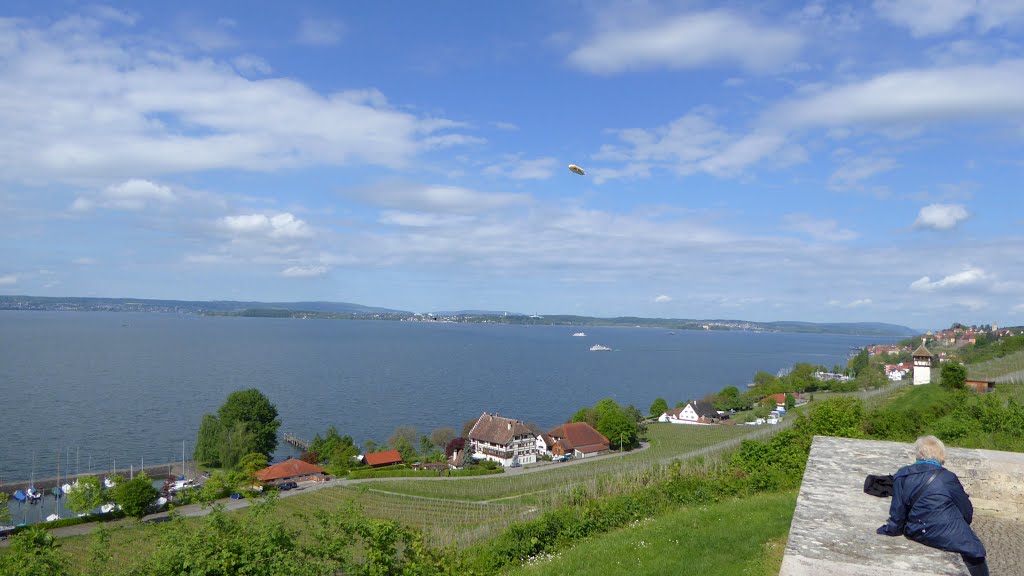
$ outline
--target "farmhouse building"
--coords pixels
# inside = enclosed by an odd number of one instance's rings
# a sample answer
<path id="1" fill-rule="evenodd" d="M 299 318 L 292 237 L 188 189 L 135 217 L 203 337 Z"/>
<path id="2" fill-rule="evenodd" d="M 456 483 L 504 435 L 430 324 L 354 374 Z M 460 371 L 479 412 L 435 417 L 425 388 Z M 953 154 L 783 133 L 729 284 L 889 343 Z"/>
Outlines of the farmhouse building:
<path id="1" fill-rule="evenodd" d="M 492 460 L 503 466 L 509 466 L 515 463 L 524 464 L 536 462 L 538 444 L 537 435 L 520 420 L 506 418 L 484 412 L 467 435 L 474 457 L 479 460 Z"/>

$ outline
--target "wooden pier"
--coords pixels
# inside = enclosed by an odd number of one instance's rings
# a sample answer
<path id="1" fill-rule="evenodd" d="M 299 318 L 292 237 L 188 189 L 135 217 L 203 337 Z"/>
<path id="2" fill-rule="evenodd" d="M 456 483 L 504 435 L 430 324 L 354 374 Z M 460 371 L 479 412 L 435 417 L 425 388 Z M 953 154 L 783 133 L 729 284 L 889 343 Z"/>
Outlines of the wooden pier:
<path id="1" fill-rule="evenodd" d="M 309 448 L 309 442 L 304 440 L 293 434 L 289 433 L 285 433 L 283 437 L 286 443 L 295 447 L 299 449 L 304 452 L 308 452 Z"/>

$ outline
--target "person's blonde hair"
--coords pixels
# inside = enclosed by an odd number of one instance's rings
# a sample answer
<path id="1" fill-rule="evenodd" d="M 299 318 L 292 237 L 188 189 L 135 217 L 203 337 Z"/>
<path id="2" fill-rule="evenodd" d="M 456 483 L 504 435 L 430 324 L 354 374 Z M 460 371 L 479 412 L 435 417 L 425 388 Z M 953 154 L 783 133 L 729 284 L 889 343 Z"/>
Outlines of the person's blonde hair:
<path id="1" fill-rule="evenodd" d="M 915 450 L 917 459 L 922 460 L 935 460 L 941 463 L 945 462 L 945 447 L 942 441 L 934 436 L 924 436 L 917 439 L 915 445 Z"/>

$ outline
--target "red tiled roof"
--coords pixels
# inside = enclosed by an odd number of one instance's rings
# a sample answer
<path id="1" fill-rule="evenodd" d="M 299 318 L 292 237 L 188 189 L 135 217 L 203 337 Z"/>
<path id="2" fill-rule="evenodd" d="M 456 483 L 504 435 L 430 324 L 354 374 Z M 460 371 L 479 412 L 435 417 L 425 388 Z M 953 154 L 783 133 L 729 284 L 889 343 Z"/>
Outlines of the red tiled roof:
<path id="1" fill-rule="evenodd" d="M 381 452 L 365 454 L 365 460 L 368 465 L 373 466 L 377 466 L 393 464 L 402 462 L 402 458 L 397 450 L 390 450 Z"/>
<path id="2" fill-rule="evenodd" d="M 268 467 L 256 473 L 257 479 L 263 482 L 268 482 L 284 478 L 306 476 L 325 473 L 324 469 L 320 467 L 295 458 L 291 458 L 280 463 Z"/>
<path id="3" fill-rule="evenodd" d="M 563 445 L 570 449 L 578 449 L 583 451 L 583 447 L 598 446 L 597 450 L 608 450 L 609 440 L 599 432 L 585 422 L 577 422 L 564 424 L 552 430 L 549 434 L 554 438 L 560 440 Z"/>

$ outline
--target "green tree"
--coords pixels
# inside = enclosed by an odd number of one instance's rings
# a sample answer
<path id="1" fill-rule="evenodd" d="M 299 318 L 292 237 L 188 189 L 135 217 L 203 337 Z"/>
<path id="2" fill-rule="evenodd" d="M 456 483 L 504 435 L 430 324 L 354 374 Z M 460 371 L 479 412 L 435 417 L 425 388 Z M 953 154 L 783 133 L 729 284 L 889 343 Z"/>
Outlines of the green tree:
<path id="1" fill-rule="evenodd" d="M 454 429 L 447 427 L 439 427 L 430 432 L 430 441 L 436 449 L 442 452 L 446 449 L 447 445 L 456 437 Z"/>
<path id="2" fill-rule="evenodd" d="M 159 493 L 152 485 L 149 477 L 144 473 L 140 473 L 130 480 L 120 479 L 110 491 L 110 495 L 114 502 L 118 504 L 127 515 L 139 518 L 145 515 L 147 509 L 156 499 Z"/>
<path id="3" fill-rule="evenodd" d="M 787 411 L 793 409 L 796 404 L 796 400 L 793 394 L 787 393 L 785 396 L 785 407 Z"/>
<path id="4" fill-rule="evenodd" d="M 759 371 L 754 375 L 753 381 L 757 386 L 766 387 L 771 385 L 778 381 L 778 377 L 768 372 L 764 371 Z"/>
<path id="5" fill-rule="evenodd" d="M 660 397 L 655 399 L 650 408 L 649 412 L 651 416 L 659 416 L 664 413 L 668 411 L 668 405 L 665 399 Z"/>
<path id="6" fill-rule="evenodd" d="M 253 452 L 258 452 L 270 455 L 275 451 L 278 443 L 277 432 L 281 424 L 276 407 L 263 393 L 256 389 L 249 389 L 232 392 L 218 411 L 218 418 L 226 430 L 230 429 L 232 424 L 236 422 L 245 423 L 247 431 L 252 435 L 252 449 L 242 452 L 243 455 Z"/>
<path id="7" fill-rule="evenodd" d="M 967 372 L 963 364 L 953 361 L 942 364 L 941 375 L 941 383 L 943 387 L 950 389 L 965 389 Z"/>
<path id="8" fill-rule="evenodd" d="M 861 371 L 868 367 L 869 361 L 869 354 L 866 349 L 862 349 L 855 357 L 850 360 L 849 365 L 850 369 L 852 369 L 855 375 L 859 375 Z"/>
<path id="9" fill-rule="evenodd" d="M 250 424 L 242 421 L 222 421 L 222 428 L 220 436 L 220 465 L 226 469 L 233 469 L 245 455 L 256 452 L 264 453 L 257 448 L 258 441 L 255 434 L 250 428 Z"/>
<path id="10" fill-rule="evenodd" d="M 196 462 L 206 465 L 220 467 L 220 441 L 221 427 L 220 422 L 216 415 L 212 414 L 204 415 L 198 432 L 196 445 L 193 456 Z"/>
<path id="11" fill-rule="evenodd" d="M 419 449 L 419 453 L 425 458 L 434 450 L 434 446 L 429 437 L 425 434 L 420 436 Z"/>
<path id="12" fill-rule="evenodd" d="M 589 408 L 582 408 L 573 415 L 571 422 L 586 422 L 592 426 L 596 427 L 598 415 L 595 409 L 587 407 Z"/>
<path id="13" fill-rule="evenodd" d="M 408 446 L 413 447 L 416 445 L 419 439 L 419 434 L 416 428 L 412 426 L 398 426 L 388 439 L 388 443 L 393 449 L 398 449 L 398 444 L 401 440 Z"/>
<path id="14" fill-rule="evenodd" d="M 99 507 L 107 501 L 107 496 L 105 487 L 99 477 L 95 476 L 86 476 L 78 479 L 67 495 L 65 503 L 66 507 L 74 512 L 81 514 L 87 513 Z"/>
<path id="15" fill-rule="evenodd" d="M 636 421 L 631 418 L 629 413 L 612 399 L 603 399 L 595 405 L 594 410 L 597 414 L 595 428 L 608 439 L 612 445 L 621 448 L 633 445 L 636 440 L 637 432 Z"/>
<path id="16" fill-rule="evenodd" d="M 863 436 L 861 425 L 864 415 L 864 409 L 863 402 L 858 398 L 847 396 L 826 399 L 817 403 L 810 416 L 808 432 L 811 436 L 815 435 L 858 438 Z M 801 426 L 805 422 L 800 421 Z"/>
<path id="17" fill-rule="evenodd" d="M 0 525 L 8 525 L 11 521 L 11 517 L 9 507 L 8 509 L 7 504 L 9 497 L 6 492 L 0 492 Z"/>
<path id="18" fill-rule="evenodd" d="M 250 453 L 242 458 L 236 467 L 241 472 L 254 478 L 255 477 L 255 473 L 267 467 L 269 463 L 269 459 L 265 454 L 259 453 Z"/>
<path id="19" fill-rule="evenodd" d="M 54 537 L 39 525 L 34 525 L 11 538 L 10 546 L 4 554 L 0 554 L 0 574 L 7 576 L 53 576 L 69 574 L 70 570 L 70 562 L 58 549 L 59 545 L 55 541 Z"/>

